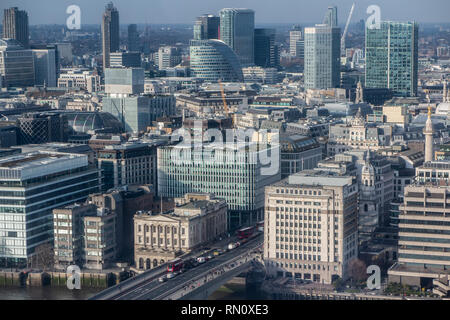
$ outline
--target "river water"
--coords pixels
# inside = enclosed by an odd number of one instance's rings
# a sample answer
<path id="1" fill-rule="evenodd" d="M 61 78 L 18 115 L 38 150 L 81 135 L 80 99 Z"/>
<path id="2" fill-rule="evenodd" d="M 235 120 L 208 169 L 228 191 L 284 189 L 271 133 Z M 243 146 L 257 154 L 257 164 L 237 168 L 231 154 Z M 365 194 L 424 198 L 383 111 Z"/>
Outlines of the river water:
<path id="1" fill-rule="evenodd" d="M 70 290 L 65 287 L 52 287 L 48 286 L 42 287 L 0 287 L 0 300 L 83 300 L 87 299 L 96 293 L 102 290 L 101 288 L 84 288 L 81 290 Z M 237 284 L 231 283 L 223 286 L 209 297 L 209 300 L 236 300 L 261 299 L 259 292 L 253 291 L 247 291 L 244 284 Z"/>

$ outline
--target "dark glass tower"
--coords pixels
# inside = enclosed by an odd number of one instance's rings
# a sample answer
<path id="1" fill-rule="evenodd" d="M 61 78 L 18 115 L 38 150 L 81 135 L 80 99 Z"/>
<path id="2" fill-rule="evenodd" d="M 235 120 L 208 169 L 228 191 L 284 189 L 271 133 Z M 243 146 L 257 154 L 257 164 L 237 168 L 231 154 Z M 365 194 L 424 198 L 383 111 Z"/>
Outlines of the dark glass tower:
<path id="1" fill-rule="evenodd" d="M 28 15 L 26 11 L 19 10 L 16 6 L 5 10 L 4 9 L 3 30 L 3 38 L 9 38 L 14 39 L 21 43 L 25 48 L 29 48 L 29 30 Z"/>
<path id="2" fill-rule="evenodd" d="M 137 30 L 137 25 L 135 24 L 130 24 L 128 27 L 128 46 L 127 44 L 128 51 L 140 51 L 139 44 L 139 34 Z"/>
<path id="3" fill-rule="evenodd" d="M 110 64 L 110 53 L 115 52 L 119 50 L 119 13 L 111 1 L 106 7 L 105 11 L 103 15 L 102 24 L 102 38 L 103 60 L 103 69 L 108 68 Z"/>
<path id="4" fill-rule="evenodd" d="M 255 29 L 255 44 L 254 48 L 255 56 L 255 65 L 265 68 L 274 67 L 278 67 L 277 54 L 277 47 L 275 44 L 275 37 L 276 33 L 275 29 Z"/>
<path id="5" fill-rule="evenodd" d="M 210 14 L 206 14 L 208 15 L 203 15 L 197 18 L 196 22 L 194 26 L 194 40 L 202 40 L 215 39 L 219 39 L 219 32 L 220 18 Z"/>

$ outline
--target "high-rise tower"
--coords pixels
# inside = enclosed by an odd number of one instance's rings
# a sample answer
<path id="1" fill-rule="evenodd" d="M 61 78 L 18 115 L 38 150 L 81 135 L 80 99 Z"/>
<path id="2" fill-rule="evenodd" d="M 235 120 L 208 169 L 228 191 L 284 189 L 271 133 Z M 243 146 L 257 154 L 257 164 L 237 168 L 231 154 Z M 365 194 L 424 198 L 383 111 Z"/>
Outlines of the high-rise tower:
<path id="1" fill-rule="evenodd" d="M 366 34 L 366 74 L 365 87 L 381 89 L 386 88 L 391 89 L 396 96 L 411 97 L 417 96 L 418 76 L 418 24 L 414 22 L 408 22 L 404 23 L 396 22 L 381 22 L 380 29 L 367 27 Z"/>
<path id="2" fill-rule="evenodd" d="M 110 66 L 110 53 L 115 52 L 119 50 L 119 13 L 111 1 L 106 7 L 103 15 L 102 22 L 102 38 L 103 60 L 103 68 L 104 70 Z"/>
<path id="3" fill-rule="evenodd" d="M 324 24 L 309 28 L 305 28 L 305 67 L 304 71 L 305 79 L 305 89 L 326 89 L 339 87 L 340 83 L 340 42 L 341 36 L 339 27 L 331 27 Z"/>
<path id="4" fill-rule="evenodd" d="M 231 47 L 238 57 L 242 66 L 242 67 L 254 65 L 254 26 L 255 14 L 253 10 L 247 9 L 225 8 L 220 11 L 220 39 L 226 44 Z"/>
<path id="5" fill-rule="evenodd" d="M 12 7 L 4 10 L 3 29 L 3 38 L 8 38 L 15 39 L 23 45 L 25 49 L 29 48 L 29 30 L 28 15 L 26 11 L 20 10 L 16 7 Z"/>
<path id="6" fill-rule="evenodd" d="M 329 26 L 330 27 L 336 27 L 338 26 L 337 7 L 335 6 L 331 6 L 333 7 L 328 7 L 328 9 L 325 15 L 323 23 Z"/>

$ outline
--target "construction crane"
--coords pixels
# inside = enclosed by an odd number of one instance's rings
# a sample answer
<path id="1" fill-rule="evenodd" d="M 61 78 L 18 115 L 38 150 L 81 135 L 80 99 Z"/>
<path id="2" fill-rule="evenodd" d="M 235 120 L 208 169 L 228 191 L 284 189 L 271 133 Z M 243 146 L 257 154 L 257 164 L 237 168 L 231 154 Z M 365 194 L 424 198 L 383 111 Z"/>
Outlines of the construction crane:
<path id="1" fill-rule="evenodd" d="M 346 45 L 345 41 L 348 30 L 349 25 L 351 21 L 352 16 L 354 11 L 355 5 L 355 3 L 353 3 L 350 12 L 345 28 L 341 39 L 341 56 L 345 56 Z"/>
<path id="2" fill-rule="evenodd" d="M 227 104 L 224 90 L 223 85 L 221 81 L 222 80 L 218 80 L 218 81 L 220 88 L 225 113 L 228 118 L 231 118 L 232 124 L 233 127 L 235 122 L 234 120 L 234 117 L 230 116 L 229 109 Z"/>

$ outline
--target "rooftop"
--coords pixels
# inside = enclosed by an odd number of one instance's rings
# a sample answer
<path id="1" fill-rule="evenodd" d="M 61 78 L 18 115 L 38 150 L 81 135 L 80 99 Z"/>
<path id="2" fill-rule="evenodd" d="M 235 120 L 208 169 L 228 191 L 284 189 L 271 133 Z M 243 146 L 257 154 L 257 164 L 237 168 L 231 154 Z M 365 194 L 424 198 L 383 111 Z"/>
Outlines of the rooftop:
<path id="1" fill-rule="evenodd" d="M 330 171 L 326 170 L 306 170 L 292 175 L 287 178 L 276 183 L 272 186 L 322 186 L 341 187 L 353 184 L 354 177 L 341 175 L 335 172 Z"/>

